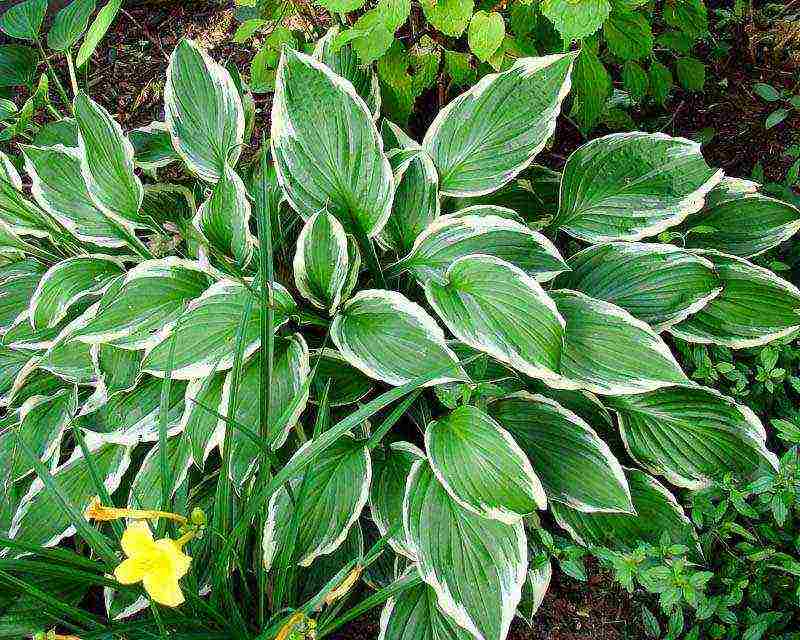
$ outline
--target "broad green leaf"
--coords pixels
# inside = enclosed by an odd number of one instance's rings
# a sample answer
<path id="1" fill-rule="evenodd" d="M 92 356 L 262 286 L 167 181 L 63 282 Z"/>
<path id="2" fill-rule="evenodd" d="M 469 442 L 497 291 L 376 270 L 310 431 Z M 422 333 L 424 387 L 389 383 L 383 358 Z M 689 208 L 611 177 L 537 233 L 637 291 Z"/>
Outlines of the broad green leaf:
<path id="1" fill-rule="evenodd" d="M 106 394 L 111 395 L 121 391 L 129 391 L 135 386 L 140 376 L 140 366 L 143 355 L 141 352 L 124 349 L 109 345 L 92 345 L 92 355 L 97 371 L 97 377 L 102 384 Z"/>
<path id="2" fill-rule="evenodd" d="M 314 50 L 313 56 L 328 67 L 336 74 L 350 81 L 358 94 L 365 101 L 374 121 L 379 116 L 381 103 L 380 89 L 377 76 L 372 66 L 366 66 L 361 63 L 352 46 L 348 45 L 336 47 L 335 40 L 339 32 L 338 26 L 334 26 L 317 43 Z"/>
<path id="3" fill-rule="evenodd" d="M 389 163 L 383 152 L 382 143 L 368 107 L 358 95 L 352 85 L 315 59 L 290 49 L 285 49 L 278 67 L 275 96 L 272 111 L 272 151 L 281 185 L 291 206 L 305 219 L 322 210 L 335 216 L 349 233 L 364 234 L 371 237 L 379 233 L 389 216 L 394 192 L 394 183 Z"/>
<path id="4" fill-rule="evenodd" d="M 198 467 L 203 468 L 205 462 L 212 450 L 221 444 L 224 433 L 223 426 L 220 422 L 217 413 L 222 401 L 223 388 L 227 375 L 219 373 L 213 373 L 210 378 L 198 378 L 190 381 L 186 389 L 185 408 L 181 421 L 181 431 L 189 442 L 192 459 Z"/>
<path id="5" fill-rule="evenodd" d="M 254 432 L 267 445 L 276 451 L 283 445 L 305 408 L 309 392 L 305 386 L 310 375 L 309 348 L 299 332 L 288 339 L 276 339 L 271 383 L 269 390 L 273 424 L 268 424 L 266 433 L 258 434 L 260 421 L 259 389 L 261 385 L 261 358 L 252 358 L 241 374 L 235 415 L 231 416 L 235 421 Z M 242 488 L 257 468 L 262 451 L 250 438 L 236 431 L 236 425 L 226 427 L 234 430 L 229 470 L 231 479 L 236 487 Z M 226 378 L 219 410 L 222 415 L 228 416 L 233 375 L 229 373 Z M 279 420 L 291 407 L 301 393 L 301 402 L 294 408 L 294 413 L 285 423 Z M 220 421 L 220 429 L 226 429 L 224 421 Z"/>
<path id="6" fill-rule="evenodd" d="M 12 325 L 27 307 L 34 292 L 44 273 L 44 267 L 31 260 L 13 264 L 9 266 L 0 267 L 0 333 Z"/>
<path id="7" fill-rule="evenodd" d="M 479 516 L 462 508 L 441 485 L 425 461 L 417 461 L 408 479 L 404 504 L 404 524 L 407 540 L 417 556 L 420 576 L 436 592 L 438 605 L 442 612 L 460 627 L 468 631 L 478 640 L 501 640 L 505 638 L 521 595 L 521 589 L 526 577 L 527 557 L 526 540 L 521 520 L 512 525 Z"/>
<path id="8" fill-rule="evenodd" d="M 499 520 L 512 525 L 523 516 L 545 508 L 547 503 L 543 487 L 524 452 L 506 430 L 486 413 L 473 406 L 461 406 L 446 416 L 429 424 L 425 432 L 425 444 L 432 471 L 451 497 L 464 508 L 485 517 Z"/>
<path id="9" fill-rule="evenodd" d="M 83 456 L 80 450 L 76 450 L 70 459 L 52 472 L 53 479 L 77 511 L 82 512 L 97 493 L 92 473 L 93 468 L 110 494 L 117 488 L 130 463 L 130 448 L 112 443 L 90 445 L 91 465 Z M 13 519 L 9 537 L 28 543 L 48 547 L 57 545 L 60 541 L 75 534 L 69 513 L 63 510 L 58 499 L 46 489 L 38 477 L 30 487 Z"/>
<path id="10" fill-rule="evenodd" d="M 682 322 L 669 329 L 674 335 L 690 342 L 719 344 L 736 349 L 763 345 L 792 333 L 800 326 L 800 290 L 789 282 L 780 278 L 767 269 L 754 265 L 743 259 L 711 251 L 703 251 L 699 254 L 713 262 L 723 286 L 722 292 L 699 311 Z"/>
<path id="11" fill-rule="evenodd" d="M 321 356 L 318 351 L 311 356 L 317 371 L 311 385 L 312 399 L 320 399 L 329 379 L 331 383 L 328 396 L 329 406 L 333 407 L 356 403 L 369 394 L 373 387 L 372 381 L 360 371 L 354 367 L 337 351 L 333 349 L 325 349 Z"/>
<path id="12" fill-rule="evenodd" d="M 57 51 L 66 51 L 70 49 L 87 29 L 89 21 L 96 7 L 96 0 L 71 0 L 68 4 L 58 11 L 55 16 L 47 37 L 47 44 L 50 49 Z"/>
<path id="13" fill-rule="evenodd" d="M 467 27 L 473 14 L 474 0 L 423 0 L 421 4 L 426 19 L 438 30 L 449 37 L 459 37 Z"/>
<path id="14" fill-rule="evenodd" d="M 118 286 L 113 286 L 103 295 L 97 315 L 76 337 L 91 344 L 112 342 L 121 339 L 135 339 L 128 345 L 132 348 L 144 348 L 160 339 L 158 332 L 167 324 L 176 320 L 192 300 L 199 297 L 208 288 L 210 281 L 209 275 L 196 263 L 175 258 L 142 262 L 128 272 Z"/>
<path id="15" fill-rule="evenodd" d="M 721 181 L 722 172 L 711 169 L 704 160 L 698 143 L 682 138 L 673 138 L 665 135 L 636 132 L 609 135 L 592 141 L 576 150 L 568 159 L 563 172 L 559 210 L 553 224 L 579 239 L 594 243 L 612 240 L 636 240 L 655 235 L 683 221 L 686 217 L 702 208 L 706 194 Z"/>
<path id="16" fill-rule="evenodd" d="M 445 342 L 444 333 L 434 320 L 418 305 L 396 292 L 377 290 L 365 290 L 359 292 L 344 305 L 332 323 L 330 331 L 331 338 L 345 359 L 368 376 L 398 386 L 433 371 L 446 370 L 449 364 L 451 369 L 427 384 L 432 385 L 453 380 L 461 380 L 465 375 L 455 355 Z"/>
<path id="17" fill-rule="evenodd" d="M 0 28 L 4 33 L 13 38 L 31 41 L 37 40 L 48 5 L 48 0 L 23 0 L 6 10 L 0 18 Z"/>
<path id="18" fill-rule="evenodd" d="M 42 357 L 39 366 L 43 369 L 50 372 L 71 383 L 85 385 L 97 382 L 96 367 L 90 349 L 90 345 L 74 339 L 77 332 L 83 328 L 96 312 L 97 305 L 93 305 L 88 311 L 67 324 L 59 333 Z"/>
<path id="19" fill-rule="evenodd" d="M 303 478 L 291 479 L 292 494 L 298 502 L 293 505 L 288 492 L 282 487 L 270 498 L 263 536 L 263 552 L 266 571 L 270 569 L 278 551 L 285 542 L 294 508 L 300 508 L 302 525 L 296 534 L 294 559 L 300 566 L 309 566 L 317 557 L 332 553 L 345 541 L 351 527 L 356 523 L 367 500 L 372 472 L 369 452 L 364 443 L 344 435 L 315 459 L 314 470 L 309 473 L 303 494 L 299 493 Z M 310 442 L 298 450 L 293 459 L 302 456 Z"/>
<path id="20" fill-rule="evenodd" d="M 639 102 L 644 99 L 647 93 L 649 82 L 648 77 L 641 65 L 633 61 L 629 61 L 622 67 L 622 79 L 625 90 L 628 91 L 631 97 L 634 101 Z"/>
<path id="21" fill-rule="evenodd" d="M 22 179 L 14 166 L 6 155 L 0 151 L 0 222 L 8 227 L 7 233 L 18 235 L 30 235 L 38 237 L 44 237 L 48 236 L 45 213 L 25 197 L 22 191 L 23 184 Z"/>
<path id="22" fill-rule="evenodd" d="M 677 0 L 665 4 L 663 16 L 665 22 L 669 25 L 681 30 L 688 35 L 694 38 L 699 38 L 705 36 L 708 30 L 708 22 L 707 9 L 704 0 Z"/>
<path id="23" fill-rule="evenodd" d="M 695 58 L 686 56 L 678 59 L 675 66 L 678 79 L 682 87 L 688 91 L 693 91 L 697 92 L 702 91 L 705 85 L 706 75 L 706 67 L 703 62 Z M 769 127 L 765 122 L 765 129 Z"/>
<path id="24" fill-rule="evenodd" d="M 519 392 L 489 404 L 487 410 L 513 438 L 527 455 L 535 473 L 540 479 L 549 499 L 561 502 L 581 511 L 631 512 L 632 508 L 630 495 L 622 468 L 606 444 L 582 418 L 549 398 L 524 392 Z"/>
<path id="25" fill-rule="evenodd" d="M 199 208 L 193 222 L 196 229 L 208 241 L 212 248 L 226 256 L 232 256 L 237 264 L 243 267 L 248 264 L 252 256 L 254 241 L 249 228 L 251 209 L 244 184 L 234 169 L 226 165 L 221 176 L 214 186 L 211 195 Z"/>
<path id="26" fill-rule="evenodd" d="M 0 405 L 5 405 L 6 401 L 5 394 L 11 389 L 16 377 L 30 359 L 30 353 L 9 348 L 4 346 L 0 346 Z"/>
<path id="27" fill-rule="evenodd" d="M 192 191 L 185 186 L 169 183 L 146 184 L 141 209 L 141 214 L 143 218 L 152 220 L 156 225 L 163 225 L 170 222 L 180 226 L 195 217 L 197 210 L 196 200 Z M 168 245 L 174 238 L 167 238 L 163 241 Z"/>
<path id="28" fill-rule="evenodd" d="M 241 284 L 230 280 L 222 280 L 214 284 L 198 298 L 192 301 L 159 343 L 149 350 L 142 364 L 142 370 L 164 378 L 169 370 L 173 379 L 189 379 L 205 377 L 214 371 L 222 371 L 232 368 L 237 337 L 249 299 L 251 307 L 244 329 L 244 357 L 248 356 L 258 349 L 260 342 L 261 307 L 254 294 Z M 273 283 L 275 308 L 274 313 L 274 327 L 278 328 L 288 321 L 290 314 L 295 310 L 295 304 L 290 295 L 279 283 Z"/>
<path id="29" fill-rule="evenodd" d="M 541 4 L 542 14 L 550 20 L 566 42 L 576 39 L 581 39 L 591 35 L 597 31 L 608 17 L 611 11 L 611 5 L 609 0 L 543 0 Z"/>
<path id="30" fill-rule="evenodd" d="M 380 640 L 446 640 L 473 640 L 474 635 L 455 623 L 453 619 L 443 613 L 437 604 L 437 592 L 427 584 L 423 583 L 403 590 L 400 594 L 387 600 L 380 617 Z"/>
<path id="31" fill-rule="evenodd" d="M 640 393 L 687 381 L 686 377 L 665 343 L 649 326 L 616 305 L 573 291 L 561 290 L 550 293 L 560 314 L 566 322 L 560 368 L 563 379 L 551 384 L 556 387 L 585 389 L 602 395 L 623 395 Z"/>
<path id="32" fill-rule="evenodd" d="M 685 247 L 714 249 L 733 255 L 744 257 L 752 257 L 760 254 L 791 238 L 800 228 L 800 210 L 791 204 L 755 192 L 755 184 L 752 192 L 738 189 L 734 179 L 725 178 L 709 195 L 704 208 L 684 221 L 681 230 L 687 232 Z M 702 233 L 691 231 L 702 226 Z"/>
<path id="33" fill-rule="evenodd" d="M 506 72 L 485 76 L 476 86 L 453 100 L 439 113 L 426 133 L 423 145 L 439 171 L 441 194 L 445 195 L 470 197 L 491 193 L 507 183 L 529 165 L 553 133 L 562 102 L 569 90 L 569 78 L 575 53 L 537 58 L 521 58 Z"/>
<path id="34" fill-rule="evenodd" d="M 63 320 L 73 305 L 85 297 L 98 295 L 116 278 L 124 273 L 124 267 L 118 259 L 103 255 L 90 255 L 65 259 L 49 269 L 41 279 L 30 301 L 30 321 L 35 328 L 52 328 Z"/>
<path id="35" fill-rule="evenodd" d="M 549 379 L 557 378 L 564 334 L 564 321 L 551 300 L 536 281 L 520 269 L 495 257 L 480 255 L 469 255 L 454 261 L 445 274 L 445 284 L 441 285 L 430 279 L 425 286 L 426 298 L 451 332 L 461 341 L 532 377 Z"/>
<path id="36" fill-rule="evenodd" d="M 673 85 L 673 79 L 672 74 L 668 67 L 657 61 L 653 61 L 650 66 L 649 73 L 649 80 L 650 90 L 656 103 L 660 104 L 663 107 L 666 100 L 669 95 Z"/>
<path id="37" fill-rule="evenodd" d="M 80 240 L 104 247 L 122 247 L 125 243 L 118 229 L 101 209 L 93 203 L 81 171 L 81 158 L 77 150 L 61 146 L 53 147 L 41 147 L 22 145 L 26 171 L 32 180 L 31 192 L 37 203 L 54 218 Z"/>
<path id="38" fill-rule="evenodd" d="M 61 145 L 68 147 L 78 147 L 78 135 L 77 124 L 73 118 L 62 118 L 64 119 L 45 123 L 36 134 L 33 139 L 33 145 L 40 147 L 50 147 Z"/>
<path id="39" fill-rule="evenodd" d="M 0 596 L 0 638 L 11 640 L 31 636 L 52 625 L 53 615 L 51 607 L 44 606 L 40 596 L 22 589 L 6 588 Z M 77 606 L 86 595 L 89 587 L 86 583 L 74 580 L 74 576 L 68 574 L 55 576 L 47 572 L 25 572 L 22 577 L 31 586 L 69 606 Z"/>
<path id="40" fill-rule="evenodd" d="M 101 41 L 106 34 L 122 5 L 122 0 L 109 0 L 100 10 L 89 27 L 83 42 L 77 53 L 74 65 L 78 68 L 82 67 L 90 58 Z"/>
<path id="41" fill-rule="evenodd" d="M 81 169 L 90 195 L 94 204 L 108 215 L 117 216 L 133 222 L 140 222 L 139 211 L 143 196 L 143 185 L 134 172 L 134 149 L 130 142 L 124 135 L 120 126 L 106 109 L 93 101 L 85 93 L 78 93 L 74 102 L 75 115 L 79 133 L 79 150 L 81 162 Z"/>
<path id="42" fill-rule="evenodd" d="M 381 536 L 387 535 L 398 523 L 402 523 L 406 482 L 414 463 L 425 458 L 424 453 L 411 443 L 401 441 L 391 443 L 388 447 L 374 451 L 373 457 L 373 479 L 370 491 L 370 509 L 373 520 Z M 388 543 L 397 553 L 413 559 L 413 553 L 409 548 L 402 530 L 389 537 Z"/>
<path id="43" fill-rule="evenodd" d="M 610 74 L 598 55 L 589 46 L 584 46 L 577 57 L 572 75 L 572 92 L 575 97 L 570 115 L 575 118 L 583 133 L 587 133 L 595 127 L 606 112 L 613 87 Z"/>
<path id="44" fill-rule="evenodd" d="M 502 43 L 505 36 L 505 25 L 502 15 L 496 12 L 477 11 L 471 18 L 468 33 L 468 42 L 470 49 L 481 61 L 486 62 L 493 56 Z"/>
<path id="45" fill-rule="evenodd" d="M 207 182 L 216 182 L 224 173 L 226 164 L 235 165 L 241 153 L 245 128 L 244 111 L 239 93 L 229 73 L 212 59 L 193 41 L 184 38 L 178 45 L 170 58 L 164 95 L 166 119 L 175 149 L 192 172 Z"/>
<path id="46" fill-rule="evenodd" d="M 162 505 L 162 469 L 160 463 L 160 453 L 159 446 L 157 442 L 148 452 L 142 461 L 138 471 L 132 480 L 128 502 L 129 508 L 144 509 L 160 509 Z M 191 462 L 191 454 L 188 440 L 179 436 L 167 439 L 168 495 L 172 496 L 186 480 Z"/>
<path id="47" fill-rule="evenodd" d="M 665 476 L 672 484 L 693 489 L 705 487 L 715 480 L 721 481 L 727 473 L 746 481 L 751 480 L 760 468 L 777 467 L 777 458 L 766 449 L 766 434 L 760 420 L 748 407 L 739 405 L 731 399 L 705 387 L 683 385 L 669 387 L 642 395 L 608 398 L 609 406 L 617 412 L 621 431 L 626 448 L 634 459 L 652 473 Z"/>
<path id="48" fill-rule="evenodd" d="M 300 570 L 297 582 L 298 590 L 298 601 L 304 602 L 318 595 L 345 566 L 350 564 L 354 558 L 362 558 L 365 552 L 365 542 L 361 523 L 356 521 L 350 529 L 345 540 L 336 550 L 329 554 L 320 556 L 314 560 L 309 567 Z M 368 569 L 375 566 L 375 562 L 367 568 Z"/>
<path id="49" fill-rule="evenodd" d="M 365 4 L 365 0 L 319 0 L 318 4 L 324 7 L 333 13 L 346 13 L 357 10 Z"/>
<path id="50" fill-rule="evenodd" d="M 625 9 L 617 9 L 611 13 L 610 18 L 603 24 L 603 33 L 610 52 L 623 60 L 638 60 L 646 56 L 652 51 L 654 39 L 648 18 L 642 13 Z"/>
<path id="51" fill-rule="evenodd" d="M 552 576 L 552 564 L 547 554 L 529 540 L 528 546 L 530 561 L 526 579 L 522 591 L 522 596 L 515 613 L 532 629 L 535 616 L 540 607 L 549 588 Z"/>
<path id="52" fill-rule="evenodd" d="M 174 148 L 168 126 L 163 122 L 155 121 L 149 125 L 133 130 L 129 134 L 130 141 L 134 148 L 134 159 L 136 164 L 143 169 L 151 171 L 167 166 L 181 159 Z"/>
<path id="53" fill-rule="evenodd" d="M 661 244 L 615 242 L 592 246 L 572 256 L 567 263 L 571 270 L 557 277 L 555 287 L 572 289 L 614 304 L 660 331 L 680 322 L 703 307 L 722 291 L 722 284 L 716 273 L 713 263 L 699 255 L 671 245 Z"/>
<path id="54" fill-rule="evenodd" d="M 15 87 L 24 85 L 29 86 L 33 84 L 39 59 L 36 51 L 31 47 L 13 44 L 2 44 L 0 48 L 0 87 Z"/>
<path id="55" fill-rule="evenodd" d="M 341 302 L 343 289 L 348 275 L 348 244 L 344 229 L 335 217 L 325 212 L 320 212 L 310 217 L 306 222 L 298 238 L 293 264 L 294 278 L 298 291 L 315 306 L 334 312 Z"/>
<path id="56" fill-rule="evenodd" d="M 693 526 L 674 497 L 667 489 L 648 474 L 634 469 L 625 469 L 636 514 L 584 513 L 559 503 L 551 503 L 551 508 L 557 523 L 569 533 L 577 543 L 586 546 L 605 546 L 622 550 L 633 550 L 642 542 L 658 544 L 663 535 L 667 535 L 673 544 L 684 544 L 695 550 L 699 550 Z"/>
<path id="57" fill-rule="evenodd" d="M 510 217 L 515 215 L 512 211 L 486 205 L 477 205 L 451 214 L 441 216 L 428 225 L 417 238 L 408 256 L 402 259 L 396 267 L 411 271 L 420 282 L 434 281 L 441 284 L 445 282 L 447 270 L 460 258 L 473 254 L 492 256 L 513 264 L 538 281 L 545 281 L 568 268 L 556 247 L 546 237 Z"/>

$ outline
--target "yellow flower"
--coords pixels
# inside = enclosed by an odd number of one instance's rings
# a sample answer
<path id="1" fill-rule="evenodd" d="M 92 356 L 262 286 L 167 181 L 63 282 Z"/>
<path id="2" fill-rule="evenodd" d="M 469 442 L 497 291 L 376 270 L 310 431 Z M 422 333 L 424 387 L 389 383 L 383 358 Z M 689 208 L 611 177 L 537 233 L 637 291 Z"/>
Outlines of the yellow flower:
<path id="1" fill-rule="evenodd" d="M 187 524 L 187 519 L 183 516 L 163 511 L 119 508 L 104 506 L 101 502 L 99 496 L 95 496 L 90 502 L 85 512 L 85 517 L 90 520 L 103 521 L 110 521 L 123 518 L 140 519 L 152 519 L 165 518 L 174 520 L 182 524 Z"/>
<path id="2" fill-rule="evenodd" d="M 141 581 L 145 590 L 154 601 L 165 606 L 175 607 L 181 604 L 184 599 L 178 580 L 187 573 L 192 559 L 183 553 L 182 548 L 186 537 L 176 540 L 164 538 L 155 541 L 149 527 L 145 521 L 134 521 L 126 529 L 121 540 L 121 546 L 127 558 L 115 570 L 114 575 L 121 584 L 133 584 Z"/>

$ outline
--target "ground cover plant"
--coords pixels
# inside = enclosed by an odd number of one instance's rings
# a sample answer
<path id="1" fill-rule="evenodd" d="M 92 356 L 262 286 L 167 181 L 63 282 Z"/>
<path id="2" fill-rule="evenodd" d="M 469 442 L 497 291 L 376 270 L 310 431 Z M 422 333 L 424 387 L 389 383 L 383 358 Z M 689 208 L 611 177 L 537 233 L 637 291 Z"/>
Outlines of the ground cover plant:
<path id="1" fill-rule="evenodd" d="M 285 48 L 277 68 L 270 140 L 250 159 L 252 112 L 245 85 L 187 40 L 171 56 L 165 93 L 165 120 L 126 136 L 106 110 L 79 91 L 60 140 L 18 147 L 29 190 L 10 157 L 4 164 L 2 308 L 4 375 L 4 530 L 0 580 L 8 586 L 6 623 L 26 632 L 50 626 L 85 637 L 323 637 L 370 608 L 382 606 L 383 637 L 503 638 L 514 615 L 533 616 L 551 575 L 547 554 L 554 523 L 582 544 L 627 550 L 665 537 L 700 562 L 702 546 L 668 486 L 697 488 L 732 478 L 750 480 L 779 467 L 758 417 L 726 396 L 690 382 L 668 348 L 669 337 L 738 349 L 769 343 L 796 331 L 800 293 L 789 283 L 748 260 L 792 236 L 798 212 L 759 193 L 755 184 L 724 176 L 706 164 L 696 143 L 659 134 L 618 134 L 596 139 L 571 155 L 561 175 L 531 164 L 552 135 L 577 53 L 518 60 L 508 71 L 487 77 L 440 112 L 420 145 L 376 112 L 374 73 L 352 63 L 353 48 L 331 49 L 331 34 L 309 55 Z M 101 588 L 106 615 L 75 605 Z M 555 246 L 567 236 L 586 247 L 565 258 Z"/>

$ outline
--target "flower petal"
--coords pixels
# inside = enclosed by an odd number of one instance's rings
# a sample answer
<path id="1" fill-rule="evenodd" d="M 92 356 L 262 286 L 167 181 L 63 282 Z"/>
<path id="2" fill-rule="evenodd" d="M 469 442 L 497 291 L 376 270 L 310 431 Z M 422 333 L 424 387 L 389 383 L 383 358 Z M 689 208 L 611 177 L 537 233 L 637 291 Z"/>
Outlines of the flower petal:
<path id="1" fill-rule="evenodd" d="M 115 568 L 114 575 L 120 584 L 133 584 L 142 580 L 145 574 L 147 564 L 138 559 L 128 558 Z"/>
<path id="2" fill-rule="evenodd" d="M 145 521 L 135 521 L 128 525 L 123 535 L 121 541 L 121 546 L 126 556 L 131 557 L 144 554 L 152 553 L 154 546 L 153 536 L 148 525 Z"/>
<path id="3" fill-rule="evenodd" d="M 181 578 L 187 573 L 191 563 L 191 557 L 183 553 L 181 547 L 173 540 L 169 538 L 163 538 L 156 541 L 156 545 L 166 556 L 169 560 L 171 570 L 175 573 L 176 578 Z"/>
<path id="4" fill-rule="evenodd" d="M 163 571 L 148 572 L 144 577 L 143 582 L 144 588 L 154 601 L 165 606 L 172 607 L 176 607 L 184 602 L 184 597 L 176 577 L 167 572 Z"/>

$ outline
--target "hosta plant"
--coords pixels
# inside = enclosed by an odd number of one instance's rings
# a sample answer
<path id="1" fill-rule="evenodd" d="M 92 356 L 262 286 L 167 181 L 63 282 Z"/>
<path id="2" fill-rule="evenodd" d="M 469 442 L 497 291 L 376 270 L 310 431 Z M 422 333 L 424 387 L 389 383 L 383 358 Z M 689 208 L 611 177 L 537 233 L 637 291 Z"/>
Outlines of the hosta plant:
<path id="1" fill-rule="evenodd" d="M 191 41 L 182 41 L 171 56 L 165 92 L 165 121 L 149 127 L 150 145 L 139 151 L 105 109 L 83 93 L 75 95 L 71 135 L 52 145 L 19 145 L 26 178 L 5 161 L 1 209 L 4 265 L 0 274 L 4 422 L 0 433 L 4 513 L 0 581 L 14 587 L 7 609 L 39 613 L 88 639 L 99 635 L 261 638 L 323 636 L 372 607 L 382 606 L 382 638 L 505 638 L 515 613 L 529 620 L 547 588 L 551 571 L 541 544 L 549 527 L 560 527 L 581 544 L 625 549 L 666 535 L 703 561 L 692 527 L 668 486 L 700 487 L 727 476 L 746 479 L 777 464 L 757 416 L 733 400 L 689 381 L 670 351 L 670 337 L 737 348 L 769 343 L 800 326 L 800 291 L 747 259 L 794 234 L 800 215 L 706 164 L 696 142 L 635 132 L 596 139 L 570 155 L 561 174 L 531 164 L 552 136 L 577 53 L 520 59 L 504 73 L 490 75 L 442 109 L 420 143 L 387 119 L 375 123 L 374 84 L 321 42 L 312 57 L 286 47 L 278 64 L 269 144 L 253 155 L 241 85 Z M 205 535 L 179 538 L 192 562 L 182 583 L 186 604 L 125 620 L 148 605 L 148 573 L 121 571 L 120 523 L 99 527 L 83 515 L 121 513 L 98 508 L 103 505 L 186 514 L 200 508 Z M 89 586 L 103 587 L 106 617 L 75 607 Z M 134 548 L 121 537 L 128 560 L 152 550 L 152 540 Z M 586 247 L 568 257 L 558 250 L 568 236 Z M 142 181 L 168 165 L 174 182 Z M 116 566 L 133 586 L 108 578 Z M 668 229 L 678 245 L 656 241 Z M 158 534 L 178 535 L 159 520 Z"/>

